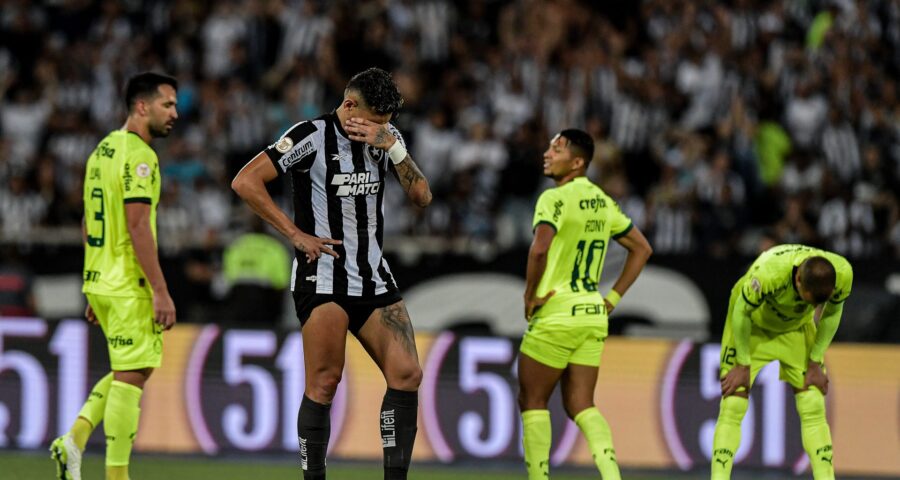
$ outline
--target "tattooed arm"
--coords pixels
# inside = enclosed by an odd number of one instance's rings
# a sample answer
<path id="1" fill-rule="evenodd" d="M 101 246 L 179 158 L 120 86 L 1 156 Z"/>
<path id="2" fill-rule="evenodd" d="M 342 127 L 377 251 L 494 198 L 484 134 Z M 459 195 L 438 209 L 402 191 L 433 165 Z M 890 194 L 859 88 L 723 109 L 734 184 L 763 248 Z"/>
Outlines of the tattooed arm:
<path id="1" fill-rule="evenodd" d="M 395 175 L 407 194 L 408 198 L 416 205 L 421 208 L 427 207 L 431 203 L 432 195 L 428 182 L 408 153 L 404 160 L 392 166 Z M 364 119 L 355 117 L 348 120 L 344 126 L 351 140 L 364 142 L 375 147 L 388 151 L 399 139 L 393 135 L 385 124 L 380 124 Z"/>
<path id="2" fill-rule="evenodd" d="M 393 166 L 393 170 L 395 175 L 403 187 L 411 201 L 416 205 L 421 208 L 427 207 L 431 202 L 432 198 L 432 194 L 428 183 L 421 171 L 413 161 L 410 155 L 407 155 L 404 161 Z"/>

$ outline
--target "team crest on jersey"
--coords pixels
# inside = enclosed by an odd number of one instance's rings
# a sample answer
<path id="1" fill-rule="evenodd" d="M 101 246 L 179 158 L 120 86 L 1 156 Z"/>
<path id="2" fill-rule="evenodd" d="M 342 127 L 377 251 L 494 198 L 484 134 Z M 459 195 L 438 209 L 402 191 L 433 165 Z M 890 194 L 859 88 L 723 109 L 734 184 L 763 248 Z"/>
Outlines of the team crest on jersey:
<path id="1" fill-rule="evenodd" d="M 365 158 L 373 163 L 378 164 L 382 161 L 386 152 L 383 150 L 375 147 L 371 145 L 367 145 L 365 151 Z"/>
<path id="2" fill-rule="evenodd" d="M 278 141 L 275 145 L 276 151 L 283 154 L 289 151 L 293 146 L 293 140 L 289 137 L 285 136 Z"/>
<path id="3" fill-rule="evenodd" d="M 135 171 L 136 175 L 141 178 L 145 178 L 149 176 L 151 172 L 149 165 L 145 163 L 141 163 L 136 166 Z"/>

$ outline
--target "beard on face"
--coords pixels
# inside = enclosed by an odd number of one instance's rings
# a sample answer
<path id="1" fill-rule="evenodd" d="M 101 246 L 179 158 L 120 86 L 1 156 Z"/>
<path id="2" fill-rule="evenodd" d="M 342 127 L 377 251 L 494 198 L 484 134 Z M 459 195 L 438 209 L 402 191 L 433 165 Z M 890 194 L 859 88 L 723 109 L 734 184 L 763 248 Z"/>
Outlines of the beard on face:
<path id="1" fill-rule="evenodd" d="M 153 138 L 163 138 L 168 136 L 172 128 L 172 126 L 168 124 L 164 123 L 161 125 L 155 125 L 151 123 L 148 127 L 149 132 Z"/>

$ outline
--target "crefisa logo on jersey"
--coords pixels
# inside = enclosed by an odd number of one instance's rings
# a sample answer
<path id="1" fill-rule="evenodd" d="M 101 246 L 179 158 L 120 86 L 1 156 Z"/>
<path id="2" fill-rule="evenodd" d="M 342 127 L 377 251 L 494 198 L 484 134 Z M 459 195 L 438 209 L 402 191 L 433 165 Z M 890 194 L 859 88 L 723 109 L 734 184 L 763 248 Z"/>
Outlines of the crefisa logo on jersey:
<path id="1" fill-rule="evenodd" d="M 360 172 L 356 173 L 339 173 L 334 175 L 330 184 L 338 186 L 336 196 L 343 197 L 361 195 L 373 195 L 378 193 L 380 189 L 380 182 L 373 178 L 372 172 Z"/>
<path id="2" fill-rule="evenodd" d="M 118 336 L 110 337 L 108 339 L 109 344 L 112 348 L 116 348 L 124 346 L 131 346 L 134 344 L 133 339 L 134 338 Z"/>

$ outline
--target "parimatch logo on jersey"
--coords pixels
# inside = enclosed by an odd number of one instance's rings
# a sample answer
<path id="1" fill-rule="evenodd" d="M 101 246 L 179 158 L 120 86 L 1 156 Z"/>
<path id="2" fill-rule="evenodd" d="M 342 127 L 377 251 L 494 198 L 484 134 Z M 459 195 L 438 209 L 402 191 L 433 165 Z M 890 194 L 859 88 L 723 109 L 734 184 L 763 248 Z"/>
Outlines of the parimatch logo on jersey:
<path id="1" fill-rule="evenodd" d="M 337 185 L 338 187 L 336 194 L 339 197 L 343 197 L 361 195 L 373 195 L 378 193 L 380 188 L 380 182 L 373 180 L 372 172 L 361 172 L 359 173 L 352 173 L 346 174 L 342 173 L 336 174 L 332 177 L 331 185 Z"/>

